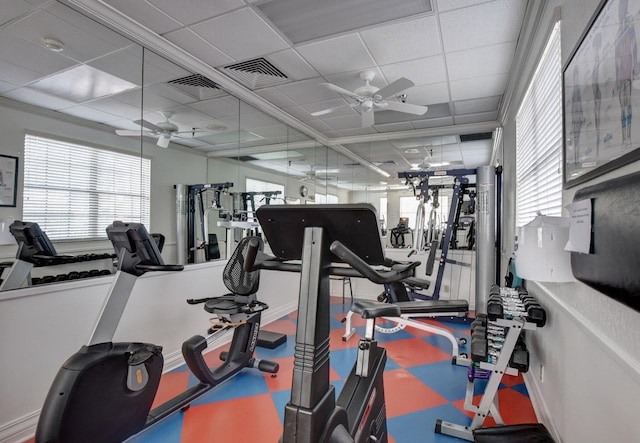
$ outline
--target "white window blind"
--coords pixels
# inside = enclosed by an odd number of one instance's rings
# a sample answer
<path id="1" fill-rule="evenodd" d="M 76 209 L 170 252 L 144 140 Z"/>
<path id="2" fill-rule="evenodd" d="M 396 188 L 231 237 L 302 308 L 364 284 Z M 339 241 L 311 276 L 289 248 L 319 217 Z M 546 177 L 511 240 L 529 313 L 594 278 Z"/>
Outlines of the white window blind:
<path id="1" fill-rule="evenodd" d="M 317 204 L 337 204 L 338 202 L 338 197 L 337 195 L 327 194 L 320 194 L 316 193 L 315 196 L 314 202 Z"/>
<path id="2" fill-rule="evenodd" d="M 52 240 L 106 239 L 105 228 L 115 220 L 144 223 L 149 228 L 150 206 L 150 160 L 135 156 L 27 134 L 25 138 L 24 173 L 23 220 L 37 222 Z"/>
<path id="3" fill-rule="evenodd" d="M 516 226 L 520 227 L 530 222 L 539 213 L 550 216 L 560 216 L 562 211 L 562 78 L 560 32 L 560 24 L 558 20 L 552 31 L 543 54 L 516 117 Z"/>

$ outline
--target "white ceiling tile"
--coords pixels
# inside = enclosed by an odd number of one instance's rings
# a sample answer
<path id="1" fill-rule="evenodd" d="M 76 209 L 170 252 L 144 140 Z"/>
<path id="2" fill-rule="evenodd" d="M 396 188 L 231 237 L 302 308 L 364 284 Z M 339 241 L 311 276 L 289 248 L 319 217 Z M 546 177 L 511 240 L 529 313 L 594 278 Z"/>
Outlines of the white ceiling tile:
<path id="1" fill-rule="evenodd" d="M 42 77 L 42 74 L 15 64 L 0 60 L 0 71 L 2 74 L 2 80 L 19 86 L 28 84 Z"/>
<path id="2" fill-rule="evenodd" d="M 400 131 L 409 130 L 413 129 L 413 128 L 410 122 L 399 122 L 395 123 L 391 123 L 379 124 L 374 125 L 374 129 L 379 132 L 387 132 Z"/>
<path id="3" fill-rule="evenodd" d="M 282 108 L 296 105 L 296 103 L 288 97 L 275 87 L 270 87 L 254 91 L 259 95 L 276 106 Z"/>
<path id="4" fill-rule="evenodd" d="M 135 21 L 157 33 L 162 34 L 181 28 L 182 24 L 148 3 L 144 1 L 118 0 L 104 0 L 105 3 L 113 7 Z"/>
<path id="5" fill-rule="evenodd" d="M 64 5 L 58 1 L 50 2 L 44 10 L 54 16 L 66 22 L 68 26 L 72 26 L 77 29 L 91 35 L 96 38 L 109 43 L 117 48 L 123 48 L 133 43 L 132 41 L 120 34 L 100 24 L 88 17 Z"/>
<path id="6" fill-rule="evenodd" d="M 456 115 L 470 114 L 482 112 L 497 111 L 502 96 L 495 96 L 493 97 L 481 98 L 454 102 L 454 111 Z"/>
<path id="7" fill-rule="evenodd" d="M 279 69 L 285 73 L 290 78 L 295 81 L 310 78 L 317 77 L 318 73 L 293 49 L 289 49 L 266 56 L 266 58 Z"/>
<path id="8" fill-rule="evenodd" d="M 144 80 L 145 84 L 150 84 L 158 82 L 164 82 L 184 77 L 192 74 L 191 72 L 179 66 L 173 62 L 149 50 L 145 50 L 144 55 L 144 66 L 145 64 Z"/>
<path id="9" fill-rule="evenodd" d="M 27 3 L 21 0 L 0 0 L 0 25 L 4 24 L 16 18 L 28 13 L 32 11 L 33 7 Z"/>
<path id="10" fill-rule="evenodd" d="M 144 100 L 146 101 L 147 97 L 146 96 L 149 91 L 172 101 L 173 102 L 181 104 L 188 104 L 193 103 L 197 100 L 193 96 L 184 92 L 180 89 L 170 84 L 166 83 L 156 83 L 156 84 L 145 86 L 144 90 L 145 92 Z"/>
<path id="11" fill-rule="evenodd" d="M 244 8 L 197 24 L 192 26 L 191 29 L 229 56 L 237 60 L 244 60 L 271 53 L 290 47 L 281 36 L 275 31 L 259 16 L 249 8 Z"/>
<path id="12" fill-rule="evenodd" d="M 439 103 L 446 103 L 450 101 L 448 87 L 446 82 L 427 85 L 415 86 L 406 91 L 407 97 L 407 103 L 423 105 L 431 105 Z"/>
<path id="13" fill-rule="evenodd" d="M 489 2 L 494 0 L 434 0 L 437 1 L 437 10 L 440 12 L 464 8 L 477 5 L 483 3 Z"/>
<path id="14" fill-rule="evenodd" d="M 312 66 L 323 75 L 327 75 L 370 68 L 375 67 L 376 63 L 372 58 L 360 38 L 357 34 L 350 34 L 344 36 L 303 45 L 298 46 L 296 49 L 307 61 Z"/>
<path id="15" fill-rule="evenodd" d="M 383 65 L 441 54 L 440 37 L 436 17 L 432 15 L 419 19 L 406 21 L 361 32 L 362 39 L 379 65 Z"/>
<path id="16" fill-rule="evenodd" d="M 339 131 L 342 137 L 343 136 L 351 136 L 362 135 L 373 134 L 377 133 L 375 129 L 371 127 L 361 127 L 357 128 L 347 129 Z"/>
<path id="17" fill-rule="evenodd" d="M 504 93 L 508 76 L 506 73 L 501 75 L 480 77 L 450 82 L 451 90 L 452 100 L 456 101 L 463 100 L 486 97 L 501 95 Z"/>
<path id="18" fill-rule="evenodd" d="M 307 125 L 318 131 L 325 133 L 332 130 L 332 128 L 321 120 L 319 119 L 314 119 L 316 120 L 311 120 L 306 122 Z"/>
<path id="19" fill-rule="evenodd" d="M 226 96 L 224 97 L 212 99 L 190 104 L 190 106 L 199 111 L 213 117 L 218 118 L 226 117 L 228 122 L 230 117 L 236 126 L 237 125 L 240 109 L 240 103 L 237 98 L 230 96 Z"/>
<path id="20" fill-rule="evenodd" d="M 161 96 L 146 88 L 144 92 L 144 99 L 143 103 L 145 112 L 156 112 L 172 108 L 180 104 L 165 97 Z M 115 96 L 114 97 L 118 100 L 140 109 L 141 99 L 141 94 L 139 89 L 122 93 Z M 139 110 L 136 119 L 140 119 Z"/>
<path id="21" fill-rule="evenodd" d="M 54 16 L 43 11 L 39 11 L 11 24 L 6 30 L 15 35 L 36 45 L 43 46 L 42 38 L 52 38 L 64 44 L 64 51 L 59 54 L 81 62 L 95 58 L 116 50 L 120 48 L 109 43 L 79 29 Z M 127 45 L 132 43 L 127 41 Z"/>
<path id="22" fill-rule="evenodd" d="M 75 106 L 63 109 L 61 112 L 88 120 L 93 121 L 104 123 L 118 118 L 112 114 L 105 112 L 89 107 L 82 105 Z"/>
<path id="23" fill-rule="evenodd" d="M 286 141 L 287 134 L 288 136 L 287 126 L 283 124 L 283 125 L 268 126 L 264 127 L 258 127 L 251 130 L 262 137 L 271 139 L 278 137 L 284 137 Z"/>
<path id="24" fill-rule="evenodd" d="M 37 73 L 43 76 L 52 74 L 69 68 L 77 63 L 65 57 L 39 46 L 34 45 L 4 31 L 0 31 L 0 38 L 2 42 L 0 45 L 0 60 L 8 61 L 11 66 L 23 69 L 26 75 L 28 72 Z M 5 80 L 15 84 L 23 84 L 35 80 L 37 77 L 27 75 L 27 78 L 18 79 L 7 77 Z"/>
<path id="25" fill-rule="evenodd" d="M 417 86 L 436 83 L 441 83 L 447 81 L 444 59 L 442 55 L 430 57 L 384 66 L 380 67 L 389 83 L 393 82 L 402 77 L 408 78 Z"/>
<path id="26" fill-rule="evenodd" d="M 0 80 L 0 93 L 1 93 L 17 88 L 17 86 L 7 82 Z M 2 63 L 0 60 L 0 73 L 2 69 Z"/>
<path id="27" fill-rule="evenodd" d="M 516 42 L 505 43 L 477 48 L 472 50 L 458 51 L 446 54 L 446 60 L 450 81 L 460 80 L 474 77 L 509 73 L 515 50 Z M 492 62 L 487 63 L 488 59 Z"/>
<path id="28" fill-rule="evenodd" d="M 190 25 L 197 22 L 217 16 L 241 7 L 245 6 L 244 0 L 182 0 L 178 1 L 174 0 L 148 0 L 146 1 L 164 12 L 169 16 L 185 25 Z"/>
<path id="29" fill-rule="evenodd" d="M 184 28 L 163 35 L 168 40 L 177 45 L 182 49 L 196 57 L 200 60 L 214 67 L 222 66 L 236 61 L 228 56 L 205 40 L 188 28 Z"/>
<path id="30" fill-rule="evenodd" d="M 360 114 L 353 114 L 355 115 L 337 117 L 323 118 L 322 120 L 328 125 L 332 128 L 336 130 L 341 130 L 357 128 L 362 127 L 362 118 Z"/>
<path id="31" fill-rule="evenodd" d="M 522 24 L 527 2 L 520 0 L 498 0 L 495 1 L 439 14 L 444 46 L 446 52 L 465 50 L 478 47 L 513 41 L 517 40 Z"/>
<path id="32" fill-rule="evenodd" d="M 3 93 L 3 96 L 19 101 L 31 104 L 48 109 L 58 110 L 76 105 L 76 103 L 37 90 L 26 87 L 23 87 Z"/>
<path id="33" fill-rule="evenodd" d="M 289 107 L 286 107 L 282 110 L 301 121 L 305 122 L 315 120 L 315 117 L 310 115 L 309 111 L 307 111 L 304 107 L 300 106 L 293 106 Z"/>
<path id="34" fill-rule="evenodd" d="M 299 104 L 307 104 L 336 98 L 336 93 L 329 90 L 319 85 L 323 80 L 316 78 L 278 86 L 277 89 L 290 99 Z"/>
<path id="35" fill-rule="evenodd" d="M 86 64 L 107 73 L 140 86 L 142 85 L 142 52 L 140 47 L 132 47 L 127 49 L 118 51 L 93 60 Z"/>

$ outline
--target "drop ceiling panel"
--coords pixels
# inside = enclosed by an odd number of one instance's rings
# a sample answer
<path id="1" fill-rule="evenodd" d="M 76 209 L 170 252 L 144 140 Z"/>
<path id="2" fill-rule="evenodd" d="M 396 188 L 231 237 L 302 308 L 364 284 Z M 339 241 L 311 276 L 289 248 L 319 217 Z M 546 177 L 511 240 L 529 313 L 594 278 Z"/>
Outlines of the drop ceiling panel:
<path id="1" fill-rule="evenodd" d="M 0 3 L 0 26 L 6 23 L 9 21 L 28 13 L 32 10 L 32 6 L 25 2 L 21 0 L 2 0 Z"/>
<path id="2" fill-rule="evenodd" d="M 422 105 L 430 105 L 438 103 L 445 103 L 450 101 L 449 89 L 447 81 L 440 83 L 436 83 L 428 85 L 415 86 L 411 88 L 406 92 L 407 96 L 407 102 L 410 103 Z"/>
<path id="3" fill-rule="evenodd" d="M 223 52 L 236 60 L 245 60 L 289 48 L 289 46 L 282 37 L 269 26 L 251 8 L 245 8 L 190 26 L 194 31 Z"/>
<path id="4" fill-rule="evenodd" d="M 230 96 L 212 99 L 190 104 L 190 106 L 206 114 L 217 118 L 230 117 L 235 120 L 236 124 L 239 118 L 240 104 L 238 99 Z"/>
<path id="5" fill-rule="evenodd" d="M 323 80 L 316 78 L 279 86 L 276 88 L 286 96 L 295 102 L 302 105 L 336 98 L 334 93 L 319 85 Z"/>
<path id="6" fill-rule="evenodd" d="M 440 19 L 444 48 L 447 52 L 463 50 L 513 41 L 517 39 L 526 7 L 526 1 L 498 0 L 491 2 L 485 3 L 440 14 Z"/>
<path id="7" fill-rule="evenodd" d="M 289 49 L 278 52 L 268 55 L 266 58 L 279 69 L 285 73 L 291 80 L 301 80 L 318 76 L 318 72 L 314 69 L 293 49 Z"/>
<path id="8" fill-rule="evenodd" d="M 147 0 L 147 2 L 155 6 L 169 16 L 185 25 L 190 25 L 206 18 L 214 17 L 244 6 L 246 4 L 241 0 L 182 0 L 178 1 L 174 0 Z"/>
<path id="9" fill-rule="evenodd" d="M 183 28 L 163 35 L 165 38 L 195 56 L 204 62 L 214 67 L 224 66 L 235 61 L 234 59 L 228 56 L 188 28 Z"/>
<path id="10" fill-rule="evenodd" d="M 454 110 L 456 115 L 468 114 L 492 111 L 497 111 L 502 96 L 495 96 L 491 97 L 468 100 L 454 102 Z"/>
<path id="11" fill-rule="evenodd" d="M 447 66 L 450 80 L 455 81 L 480 76 L 504 74 L 509 72 L 516 45 L 515 41 L 501 44 L 482 47 L 471 50 L 453 52 L 446 55 Z"/>
<path id="12" fill-rule="evenodd" d="M 395 64 L 383 66 L 381 68 L 386 78 L 389 82 L 393 82 L 402 77 L 405 77 L 412 81 L 418 86 L 422 85 L 446 82 L 447 80 L 445 65 L 443 56 L 439 55 L 437 56 L 429 57 Z"/>
<path id="13" fill-rule="evenodd" d="M 0 72 L 2 72 L 2 80 L 11 84 L 14 85 L 12 89 L 16 87 L 16 86 L 25 85 L 39 79 L 42 75 L 39 73 L 0 59 Z"/>
<path id="14" fill-rule="evenodd" d="M 17 86 L 7 82 L 0 80 L 0 93 L 11 90 L 16 88 Z M 0 70 L 2 70 L 2 63 L 4 63 L 0 61 Z"/>
<path id="15" fill-rule="evenodd" d="M 489 121 L 496 121 L 498 116 L 498 111 L 480 113 L 463 115 L 454 117 L 455 124 L 460 124 L 477 123 Z"/>
<path id="16" fill-rule="evenodd" d="M 296 105 L 296 102 L 291 99 L 281 92 L 278 88 L 274 87 L 270 87 L 255 91 L 257 94 L 278 107 L 283 108 Z"/>
<path id="17" fill-rule="evenodd" d="M 22 87 L 5 93 L 3 95 L 9 98 L 26 103 L 38 106 L 47 109 L 58 110 L 76 105 L 74 102 L 57 97 L 50 94 L 26 87 Z"/>
<path id="18" fill-rule="evenodd" d="M 155 93 L 147 88 L 145 88 L 143 101 L 141 101 L 141 90 L 137 90 L 129 91 L 116 95 L 115 98 L 139 109 L 140 109 L 140 103 L 143 103 L 144 111 L 147 112 L 155 112 L 165 110 L 179 105 L 179 103 Z M 141 118 L 138 114 L 137 119 Z"/>
<path id="19" fill-rule="evenodd" d="M 437 55 L 441 53 L 440 38 L 437 21 L 434 15 L 418 19 L 405 21 L 361 32 L 361 36 L 377 63 L 383 65 L 405 61 Z"/>
<path id="20" fill-rule="evenodd" d="M 362 118 L 360 114 L 353 114 L 355 115 L 337 117 L 323 118 L 322 120 L 333 129 L 338 130 L 349 129 L 363 126 L 362 125 Z"/>
<path id="21" fill-rule="evenodd" d="M 41 46 L 34 45 L 4 31 L 0 31 L 0 36 L 2 43 L 0 46 L 0 59 L 8 62 L 12 65 L 24 69 L 25 75 L 30 71 L 45 76 L 67 69 L 75 64 L 75 62 L 52 52 Z M 10 77 L 5 78 L 3 72 L 3 78 L 8 81 L 15 84 L 25 84 L 34 80 L 33 76 L 23 79 L 13 79 Z"/>
<path id="22" fill-rule="evenodd" d="M 399 122 L 395 123 L 389 123 L 375 124 L 374 129 L 379 132 L 389 132 L 409 130 L 413 129 L 411 124 L 408 122 Z M 378 115 L 375 115 L 376 119 L 378 118 Z"/>
<path id="23" fill-rule="evenodd" d="M 132 47 L 127 49 L 121 50 L 96 59 L 87 63 L 90 66 L 121 79 L 140 86 L 142 85 L 142 60 L 141 56 L 142 52 L 141 48 L 137 47 Z"/>
<path id="24" fill-rule="evenodd" d="M 109 113 L 115 116 L 124 117 L 134 120 L 139 118 L 140 114 L 140 107 L 125 102 L 112 97 L 110 97 L 92 101 L 85 104 L 88 107 Z M 139 90 L 138 90 L 138 96 L 141 94 Z M 138 103 L 140 102 L 138 97 Z"/>
<path id="25" fill-rule="evenodd" d="M 144 50 L 144 66 L 145 70 L 144 75 L 144 82 L 147 85 L 159 82 L 165 82 L 187 76 L 193 73 L 164 58 L 149 50 Z"/>
<path id="26" fill-rule="evenodd" d="M 345 129 L 340 131 L 339 131 L 341 136 L 354 136 L 361 135 L 374 134 L 378 132 L 373 128 L 371 127 L 358 127 L 356 128 Z"/>
<path id="27" fill-rule="evenodd" d="M 102 123 L 105 123 L 114 120 L 118 118 L 118 116 L 105 112 L 99 110 L 94 108 L 82 105 L 72 106 L 61 111 L 67 114 L 72 115 L 78 117 Z"/>
<path id="28" fill-rule="evenodd" d="M 330 114 L 326 114 L 327 116 L 336 117 L 344 115 L 353 115 L 357 113 L 354 108 L 350 107 L 350 104 L 347 100 L 340 98 L 336 99 L 330 100 L 304 105 L 304 109 L 310 113 L 316 112 L 328 109 L 334 109 Z"/>
<path id="29" fill-rule="evenodd" d="M 297 50 L 310 64 L 316 70 L 323 75 L 328 75 L 348 71 L 361 70 L 377 66 L 375 62 L 370 55 L 359 36 L 356 34 L 351 34 L 335 38 L 298 46 Z"/>
<path id="30" fill-rule="evenodd" d="M 480 77 L 456 81 L 452 81 L 450 85 L 451 89 L 452 100 L 456 101 L 501 95 L 505 90 L 508 74 L 503 74 L 501 75 Z"/>
<path id="31" fill-rule="evenodd" d="M 453 117 L 443 117 L 441 118 L 437 118 L 425 120 L 415 120 L 411 122 L 412 126 L 416 129 L 423 129 L 440 127 L 444 127 L 453 125 Z"/>
<path id="32" fill-rule="evenodd" d="M 181 23 L 144 1 L 118 0 L 102 0 L 107 4 L 112 6 L 116 9 L 137 22 L 159 34 L 163 34 L 177 29 L 182 27 Z"/>

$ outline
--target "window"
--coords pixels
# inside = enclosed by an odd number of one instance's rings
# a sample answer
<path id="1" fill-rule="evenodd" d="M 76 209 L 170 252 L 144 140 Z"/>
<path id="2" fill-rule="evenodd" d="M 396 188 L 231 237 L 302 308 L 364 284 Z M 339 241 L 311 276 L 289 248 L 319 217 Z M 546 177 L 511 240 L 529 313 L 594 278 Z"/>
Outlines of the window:
<path id="1" fill-rule="evenodd" d="M 272 192 L 277 191 L 281 192 L 277 196 L 270 199 L 270 203 L 275 203 L 274 199 L 279 200 L 279 204 L 283 202 L 284 194 L 284 186 L 278 184 L 252 179 L 246 177 L 245 186 L 246 192 Z M 257 194 L 254 198 L 256 211 L 261 206 L 266 203 L 265 197 Z M 251 211 L 250 203 L 248 203 L 248 210 Z M 247 214 L 251 218 L 254 214 Z"/>
<path id="2" fill-rule="evenodd" d="M 550 216 L 560 216 L 562 211 L 562 78 L 560 34 L 560 22 L 558 21 L 553 29 L 546 47 L 516 117 L 516 226 L 520 227 L 530 222 L 538 212 Z"/>
<path id="3" fill-rule="evenodd" d="M 338 202 L 338 197 L 337 195 L 327 194 L 320 194 L 316 193 L 314 202 L 317 204 L 337 204 Z"/>
<path id="4" fill-rule="evenodd" d="M 25 138 L 23 220 L 37 222 L 52 240 L 106 239 L 105 228 L 115 220 L 144 223 L 148 228 L 150 208 L 150 160 L 135 156 L 27 134 Z"/>

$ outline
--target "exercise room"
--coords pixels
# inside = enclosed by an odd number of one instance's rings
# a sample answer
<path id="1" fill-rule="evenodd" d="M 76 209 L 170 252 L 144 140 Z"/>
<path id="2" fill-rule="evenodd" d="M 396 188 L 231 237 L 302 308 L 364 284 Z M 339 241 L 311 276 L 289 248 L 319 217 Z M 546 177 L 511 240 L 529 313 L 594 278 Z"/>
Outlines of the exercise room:
<path id="1" fill-rule="evenodd" d="M 183 443 L 205 442 L 364 443 L 534 442 L 587 443 L 640 441 L 634 402 L 640 394 L 640 302 L 638 217 L 640 174 L 640 94 L 636 29 L 640 29 L 640 0 L 360 0 L 342 3 L 307 0 L 170 1 L 166 0 L 12 0 L 0 6 L 0 353 L 0 443 L 91 442 Z"/>

